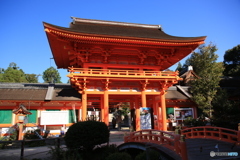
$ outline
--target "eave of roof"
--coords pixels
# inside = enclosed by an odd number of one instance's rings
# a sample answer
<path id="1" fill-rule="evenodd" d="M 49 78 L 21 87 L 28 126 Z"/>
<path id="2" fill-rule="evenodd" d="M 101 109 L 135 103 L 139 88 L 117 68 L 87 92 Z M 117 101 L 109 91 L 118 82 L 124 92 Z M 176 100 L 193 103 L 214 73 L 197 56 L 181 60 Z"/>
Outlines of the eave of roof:
<path id="1" fill-rule="evenodd" d="M 207 36 L 197 37 L 182 37 L 172 36 L 167 34 L 158 28 L 154 25 L 146 25 L 129 23 L 115 22 L 117 24 L 113 24 L 113 22 L 105 21 L 101 21 L 97 20 L 97 22 L 106 22 L 104 23 L 95 23 L 95 21 L 89 20 L 86 21 L 80 21 L 73 22 L 70 24 L 70 28 L 67 28 L 58 26 L 44 22 L 43 22 L 45 29 L 46 32 L 50 32 L 50 30 L 55 31 L 55 33 L 59 32 L 59 34 L 65 34 L 70 36 L 72 35 L 77 36 L 81 35 L 97 37 L 113 38 L 136 39 L 140 40 L 159 41 L 163 42 L 182 43 L 197 43 L 202 44 L 206 37 Z M 130 25 L 125 25 L 127 24 L 132 24 Z M 146 27 L 146 26 L 150 26 L 151 27 Z"/>

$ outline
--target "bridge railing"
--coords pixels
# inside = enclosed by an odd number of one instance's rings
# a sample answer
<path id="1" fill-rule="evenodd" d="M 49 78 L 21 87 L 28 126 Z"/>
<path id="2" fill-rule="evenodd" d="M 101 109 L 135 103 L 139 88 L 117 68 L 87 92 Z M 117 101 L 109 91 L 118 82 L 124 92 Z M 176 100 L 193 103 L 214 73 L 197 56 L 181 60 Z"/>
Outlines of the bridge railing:
<path id="1" fill-rule="evenodd" d="M 128 135 L 124 137 L 124 142 L 138 142 L 142 143 L 146 142 L 153 143 L 160 145 L 161 145 L 174 151 L 178 154 L 184 159 L 186 159 L 183 157 L 187 157 L 186 148 L 186 144 L 184 140 L 181 141 L 180 136 L 181 135 L 170 133 L 172 132 L 168 132 L 157 130 L 141 130 L 139 131 L 133 132 Z"/>
<path id="2" fill-rule="evenodd" d="M 181 129 L 181 134 L 185 136 L 185 138 L 207 138 L 219 140 L 224 141 L 231 143 L 235 143 L 238 145 L 240 145 L 240 131 L 233 130 L 225 128 L 218 127 L 206 126 L 200 126 L 198 127 L 187 128 L 182 130 Z"/>

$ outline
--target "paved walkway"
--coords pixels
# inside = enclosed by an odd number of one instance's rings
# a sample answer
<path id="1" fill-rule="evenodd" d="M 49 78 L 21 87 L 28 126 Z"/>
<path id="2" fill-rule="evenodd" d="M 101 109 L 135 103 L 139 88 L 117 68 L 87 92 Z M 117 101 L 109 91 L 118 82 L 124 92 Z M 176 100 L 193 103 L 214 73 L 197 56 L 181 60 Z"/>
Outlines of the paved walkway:
<path id="1" fill-rule="evenodd" d="M 34 159 L 49 160 L 50 156 L 51 155 L 47 153 L 51 150 L 50 147 L 51 146 L 44 146 L 40 147 L 31 147 L 24 148 L 24 160 L 32 160 Z M 10 149 L 0 149 L 0 160 L 20 160 L 21 150 L 20 148 L 15 148 Z M 121 131 L 114 130 L 110 131 L 110 144 L 114 144 L 119 145 L 123 143 L 124 139 L 123 140 L 124 135 L 128 133 L 129 131 L 130 130 L 124 129 Z M 65 145 L 61 145 L 61 147 L 65 147 Z"/>
<path id="2" fill-rule="evenodd" d="M 186 140 L 187 144 L 188 156 L 189 160 L 216 160 L 214 159 L 223 160 L 236 160 L 240 160 L 240 146 L 235 146 L 232 144 L 220 141 L 209 139 L 188 139 Z M 39 147 L 25 148 L 24 151 L 24 160 L 30 160 L 34 159 L 49 160 L 50 154 L 47 154 L 50 150 L 49 146 L 42 146 L 44 147 Z M 15 149 L 6 149 L 0 150 L 0 160 L 19 160 L 20 158 L 20 152 L 22 151 L 19 148 Z M 125 134 L 129 133 L 129 130 L 121 130 L 123 131 L 112 130 L 110 133 L 110 144 L 114 144 L 119 145 L 123 143 L 123 138 Z M 237 152 L 238 156 L 236 157 L 222 156 L 217 156 L 211 157 L 210 154 L 211 151 L 218 152 Z M 63 144 L 61 147 L 65 147 Z M 218 148 L 215 148 L 217 144 Z"/>
<path id="3" fill-rule="evenodd" d="M 226 159 L 236 159 L 240 160 L 240 146 L 236 146 L 233 144 L 221 141 L 210 139 L 204 139 L 198 138 L 200 139 L 186 139 L 187 145 L 188 156 L 189 160 L 211 160 L 216 159 L 221 160 Z M 237 152 L 238 154 L 238 156 L 231 156 L 233 157 L 227 156 L 215 156 L 211 157 L 210 154 L 211 151 L 216 152 Z"/>

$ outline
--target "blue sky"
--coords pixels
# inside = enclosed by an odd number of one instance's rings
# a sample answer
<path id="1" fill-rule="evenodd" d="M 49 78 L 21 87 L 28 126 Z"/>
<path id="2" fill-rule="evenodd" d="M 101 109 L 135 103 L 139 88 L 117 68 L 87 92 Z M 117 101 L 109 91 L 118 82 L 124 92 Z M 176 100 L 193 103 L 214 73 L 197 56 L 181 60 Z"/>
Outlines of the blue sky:
<path id="1" fill-rule="evenodd" d="M 161 25 L 164 31 L 168 34 L 175 36 L 190 37 L 203 36 L 207 36 L 206 44 L 213 43 L 217 45 L 218 49 L 217 54 L 219 55 L 218 62 L 223 61 L 223 57 L 226 50 L 230 49 L 240 44 L 240 0 L 203 0 L 199 1 L 193 0 L 87 0 L 0 0 L 0 68 L 7 68 L 11 62 L 15 62 L 25 73 L 29 73 L 42 74 L 45 70 L 51 66 L 56 67 L 54 61 L 50 59 L 52 55 L 43 26 L 42 21 L 64 27 L 69 27 L 69 23 L 72 21 L 71 16 L 82 18 L 115 21 L 136 23 L 149 24 L 156 24 Z M 62 78 L 62 82 L 67 83 L 67 70 L 59 69 Z M 169 69 L 176 69 L 176 64 Z M 39 77 L 39 82 L 43 82 L 42 77 Z M 180 62 L 184 63 L 185 59 Z"/>

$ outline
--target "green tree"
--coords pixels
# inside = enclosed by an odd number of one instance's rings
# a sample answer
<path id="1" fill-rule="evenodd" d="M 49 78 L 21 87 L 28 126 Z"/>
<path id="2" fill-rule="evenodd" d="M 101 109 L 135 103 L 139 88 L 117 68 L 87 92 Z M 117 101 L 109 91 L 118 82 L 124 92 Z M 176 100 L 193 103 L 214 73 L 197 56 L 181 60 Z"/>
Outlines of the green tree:
<path id="1" fill-rule="evenodd" d="M 185 66 L 189 66 L 189 65 L 193 66 L 193 68 L 195 72 L 200 78 L 195 80 L 190 83 L 191 87 L 191 92 L 193 96 L 192 98 L 193 100 L 198 106 L 207 116 L 212 117 L 212 110 L 213 108 L 212 103 L 213 99 L 216 95 L 217 91 L 219 87 L 219 83 L 222 75 L 223 69 L 223 64 L 221 63 L 216 62 L 218 56 L 216 53 L 217 49 L 216 45 L 210 44 L 206 46 L 204 45 L 200 46 L 197 52 L 193 52 L 193 53 L 190 58 L 186 60 Z"/>
<path id="2" fill-rule="evenodd" d="M 0 68 L 0 82 L 3 82 L 3 77 L 4 69 L 2 68 Z"/>
<path id="3" fill-rule="evenodd" d="M 25 74 L 26 80 L 30 83 L 38 83 L 38 76 L 40 75 L 32 74 Z"/>
<path id="4" fill-rule="evenodd" d="M 214 111 L 213 114 L 213 122 L 216 126 L 233 129 L 237 130 L 238 123 L 240 122 L 240 113 L 239 102 L 229 99 L 229 95 L 226 90 L 219 88 L 219 89 L 216 96 L 214 97 L 213 102 L 212 101 Z"/>
<path id="5" fill-rule="evenodd" d="M 14 82 L 12 83 L 16 82 L 18 83 L 27 82 L 24 71 L 21 68 L 20 70 L 16 63 L 12 62 L 7 69 L 3 71 L 5 73 L 2 73 L 1 80 L 3 82 Z"/>
<path id="6" fill-rule="evenodd" d="M 179 61 L 177 68 L 176 67 L 175 71 L 179 71 L 179 73 L 185 69 L 185 65 L 184 67 Z"/>
<path id="7" fill-rule="evenodd" d="M 38 75 L 34 74 L 25 74 L 23 70 L 18 67 L 16 63 L 12 62 L 13 63 L 10 63 L 8 68 L 5 70 L 2 68 L 0 68 L 0 82 L 5 82 L 22 83 L 38 83 Z"/>
<path id="8" fill-rule="evenodd" d="M 234 47 L 233 48 L 226 51 L 224 57 L 224 68 L 225 66 L 224 75 L 227 76 L 240 76 L 240 45 L 238 45 Z"/>
<path id="9" fill-rule="evenodd" d="M 49 68 L 43 72 L 43 76 L 42 76 L 45 83 L 62 83 L 61 80 L 60 74 L 59 74 L 58 70 L 53 67 L 51 67 Z"/>

